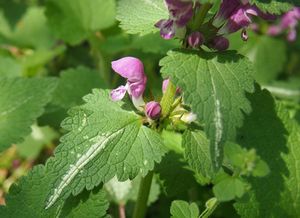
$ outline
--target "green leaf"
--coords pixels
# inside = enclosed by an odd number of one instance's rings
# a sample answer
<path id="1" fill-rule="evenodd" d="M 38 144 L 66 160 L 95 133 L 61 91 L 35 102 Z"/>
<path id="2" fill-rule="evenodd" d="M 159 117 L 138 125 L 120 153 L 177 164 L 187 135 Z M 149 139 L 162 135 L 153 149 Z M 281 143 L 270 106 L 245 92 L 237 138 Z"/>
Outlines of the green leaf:
<path id="1" fill-rule="evenodd" d="M 96 218 L 94 217 L 101 218 L 106 218 L 110 216 L 106 215 L 106 210 L 108 209 L 109 205 L 108 201 L 106 199 L 106 195 L 105 191 L 101 190 L 99 186 L 91 191 L 84 190 L 82 193 L 75 197 L 72 196 L 67 199 L 63 207 L 59 217 L 62 218 L 66 218 L 70 217 L 75 218 Z"/>
<path id="2" fill-rule="evenodd" d="M 108 208 L 108 203 L 105 197 L 105 193 L 97 187 L 91 192 L 86 191 L 86 190 L 76 197 L 70 196 L 65 202 L 61 201 L 54 207 L 45 210 L 45 201 L 49 191 L 52 187 L 52 183 L 55 178 L 50 174 L 47 174 L 45 166 L 37 165 L 28 174 L 27 176 L 21 178 L 18 183 L 12 185 L 6 198 L 6 206 L 0 207 L 0 216 L 9 218 L 26 217 L 30 218 L 43 217 L 43 218 L 64 217 L 104 217 Z"/>
<path id="3" fill-rule="evenodd" d="M 269 172 L 270 171 L 268 166 L 256 153 L 255 149 L 251 149 L 249 150 L 245 149 L 234 143 L 227 143 L 225 146 L 224 152 L 225 156 L 225 160 L 224 162 L 230 166 L 234 170 L 232 171 L 237 172 L 242 176 L 247 175 L 248 177 L 251 173 L 251 175 L 261 177 L 266 176 Z"/>
<path id="4" fill-rule="evenodd" d="M 55 39 L 48 26 L 47 23 L 46 17 L 44 13 L 44 8 L 40 7 L 29 7 L 25 14 L 16 26 L 11 36 L 12 41 L 22 46 L 27 46 L 35 48 L 50 48 L 55 44 Z"/>
<path id="5" fill-rule="evenodd" d="M 16 60 L 10 57 L 4 57 L 0 56 L 0 77 L 17 77 L 22 75 L 22 71 L 21 66 Z"/>
<path id="6" fill-rule="evenodd" d="M 53 140 L 58 138 L 59 137 L 58 133 L 54 131 L 54 130 L 47 126 L 43 127 L 40 127 L 36 125 L 31 126 L 32 131 L 31 134 L 25 137 L 24 142 L 17 144 L 17 151 L 20 156 L 27 159 L 33 160 L 37 158 L 44 146 L 50 144 Z"/>
<path id="7" fill-rule="evenodd" d="M 69 43 L 74 44 L 78 44 L 83 40 L 89 37 L 93 32 L 107 28 L 114 24 L 115 20 L 115 0 L 48 0 L 46 6 L 46 14 L 50 26 L 56 35 L 64 40 Z"/>
<path id="8" fill-rule="evenodd" d="M 80 104 L 83 103 L 82 97 L 87 94 L 91 92 L 93 88 L 103 88 L 106 86 L 103 81 L 103 80 L 98 72 L 85 67 L 78 67 L 74 69 L 68 69 L 61 72 L 58 86 L 53 95 L 53 99 L 51 103 L 67 109 Z"/>
<path id="9" fill-rule="evenodd" d="M 166 19 L 169 15 L 168 11 L 165 5 L 163 0 L 120 0 L 118 4 L 117 13 L 117 18 L 120 22 L 120 27 L 128 32 L 126 33 L 144 35 L 149 33 L 158 31 L 158 28 L 154 27 L 155 23 L 162 19 Z"/>
<path id="10" fill-rule="evenodd" d="M 299 130 L 299 126 L 295 121 L 290 119 L 287 112 L 280 104 L 276 106 L 274 100 L 267 91 L 261 91 L 258 86 L 255 94 L 249 96 L 254 111 L 245 119 L 244 125 L 240 130 L 237 139 L 242 146 L 248 148 L 255 148 L 257 152 L 270 168 L 270 172 L 268 176 L 262 179 L 258 178 L 253 178 L 249 179 L 253 191 L 250 192 L 248 198 L 240 200 L 234 205 L 241 217 L 259 217 L 257 218 L 270 217 L 278 218 L 285 217 L 298 217 L 300 209 L 299 183 L 300 174 L 297 158 L 300 154 L 299 147 L 300 141 Z"/>
<path id="11" fill-rule="evenodd" d="M 206 137 L 204 133 L 200 131 L 192 131 L 188 130 L 184 133 L 183 138 L 183 143 L 185 157 L 191 168 L 195 170 L 198 173 L 207 178 L 211 179 L 214 177 L 214 173 L 213 168 L 211 164 L 212 163 L 209 145 L 209 141 Z"/>
<path id="12" fill-rule="evenodd" d="M 62 122 L 62 127 L 69 132 L 61 139 L 61 143 L 55 151 L 55 157 L 47 162 L 47 172 L 55 177 L 52 190 L 47 199 L 47 208 L 53 205 L 57 200 L 61 198 L 65 199 L 71 192 L 75 195 L 79 193 L 85 188 L 91 190 L 102 182 L 107 182 L 116 175 L 119 181 L 124 181 L 136 177 L 139 173 L 144 176 L 154 168 L 155 162 L 160 162 L 161 158 L 165 151 L 160 135 L 156 132 L 142 125 L 142 117 L 133 112 L 129 105 L 121 102 L 116 103 L 111 100 L 107 91 L 94 90 L 93 93 L 84 97 L 85 104 L 69 111 L 70 116 Z"/>
<path id="13" fill-rule="evenodd" d="M 251 5 L 252 4 L 255 4 L 258 8 L 265 12 L 267 12 L 273 14 L 280 14 L 289 10 L 292 8 L 292 4 L 296 4 L 299 5 L 299 0 L 284 0 L 286 1 L 278 0 L 250 0 Z"/>
<path id="14" fill-rule="evenodd" d="M 6 206 L 0 208 L 0 217 L 13 218 L 21 217 L 36 218 L 36 217 L 51 218 L 56 217 L 59 212 L 58 208 L 62 206 L 63 202 L 61 201 L 56 205 L 58 206 L 48 209 L 50 210 L 45 210 L 45 200 L 47 196 L 47 191 L 51 189 L 51 180 L 54 180 L 46 174 L 44 166 L 38 165 L 33 168 L 28 174 L 27 176 L 23 177 L 16 183 L 11 186 L 9 190 L 9 194 L 5 198 L 6 202 Z"/>
<path id="15" fill-rule="evenodd" d="M 0 152 L 7 148 L 13 143 L 17 143 L 21 141 L 24 136 L 28 135 L 31 131 L 30 127 L 38 116 L 39 117 L 44 111 L 43 107 L 51 100 L 51 96 L 57 84 L 55 79 L 44 79 L 6 78 L 1 78 L 0 83 Z"/>
<path id="16" fill-rule="evenodd" d="M 210 151 L 214 168 L 219 168 L 222 162 L 224 141 L 231 138 L 235 135 L 236 127 L 242 126 L 243 118 L 243 113 L 249 113 L 251 109 L 250 105 L 245 96 L 245 92 L 253 92 L 252 66 L 246 58 L 231 51 L 220 53 L 210 53 L 202 51 L 200 52 L 189 50 L 175 50 L 169 52 L 167 57 L 163 58 L 160 63 L 163 77 L 170 77 L 171 81 L 183 90 L 185 102 L 191 105 L 192 111 L 196 113 L 199 119 L 205 123 L 205 131 L 210 141 Z"/>
<path id="17" fill-rule="evenodd" d="M 192 203 L 190 204 L 184 201 L 180 200 L 177 200 L 173 201 L 170 209 L 171 217 L 174 218 L 198 218 L 199 216 L 199 211 L 198 207 L 196 203 Z"/>
<path id="18" fill-rule="evenodd" d="M 244 194 L 246 191 L 246 185 L 237 177 L 226 176 L 228 177 L 224 178 L 213 187 L 213 191 L 218 201 L 229 201 L 235 199 L 237 196 L 237 198 L 241 198 Z"/>

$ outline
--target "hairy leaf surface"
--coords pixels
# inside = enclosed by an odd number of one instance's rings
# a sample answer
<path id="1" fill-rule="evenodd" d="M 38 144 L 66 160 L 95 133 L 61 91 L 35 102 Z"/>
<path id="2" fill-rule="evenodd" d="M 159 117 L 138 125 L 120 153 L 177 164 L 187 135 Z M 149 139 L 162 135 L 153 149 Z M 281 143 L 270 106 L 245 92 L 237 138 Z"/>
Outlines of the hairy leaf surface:
<path id="1" fill-rule="evenodd" d="M 192 203 L 190 204 L 184 201 L 178 200 L 174 201 L 173 200 L 171 207 L 170 212 L 172 216 L 170 217 L 175 218 L 198 218 L 199 216 L 199 211 L 198 207 L 196 203 Z"/>
<path id="2" fill-rule="evenodd" d="M 117 19 L 121 22 L 120 24 L 121 28 L 132 34 L 139 34 L 144 35 L 149 33 L 158 31 L 160 29 L 154 28 L 154 24 L 160 20 L 168 17 L 168 12 L 163 0 L 120 0 L 117 10 Z"/>
<path id="3" fill-rule="evenodd" d="M 224 143 L 227 139 L 232 138 L 235 134 L 236 127 L 241 126 L 243 121 L 243 113 L 249 113 L 251 109 L 250 105 L 245 95 L 248 92 L 253 92 L 254 88 L 253 84 L 253 80 L 251 76 L 252 72 L 252 66 L 248 60 L 242 56 L 230 51 L 218 54 L 217 53 L 199 52 L 188 50 L 175 50 L 169 52 L 167 57 L 163 58 L 160 63 L 162 67 L 161 71 L 164 77 L 170 77 L 171 81 L 183 90 L 185 102 L 191 105 L 193 111 L 198 115 L 200 120 L 205 122 L 205 131 L 210 141 L 210 149 L 212 157 L 213 166 L 218 169 L 221 165 L 223 154 L 223 147 Z"/>
<path id="4" fill-rule="evenodd" d="M 42 114 L 44 110 L 44 106 L 51 100 L 51 96 L 57 84 L 56 79 L 45 79 L 5 78 L 0 78 L 0 151 L 2 151 L 7 148 L 13 143 L 18 143 L 27 135 L 31 132 L 30 126 L 32 125 L 36 118 Z"/>
<path id="5" fill-rule="evenodd" d="M 105 193 L 98 187 L 91 191 L 86 191 L 86 190 L 76 197 L 70 196 L 65 202 L 61 201 L 58 202 L 55 207 L 45 210 L 45 200 L 52 186 L 51 182 L 54 178 L 51 174 L 47 174 L 46 169 L 44 166 L 39 165 L 34 167 L 32 171 L 30 171 L 28 175 L 20 179 L 17 184 L 13 184 L 9 191 L 9 193 L 6 197 L 6 206 L 0 207 L 0 217 L 15 218 L 19 217 L 34 218 L 41 217 L 46 218 L 61 217 L 59 218 L 70 217 L 101 217 L 105 217 L 106 211 L 108 208 L 108 202 Z"/>
<path id="6" fill-rule="evenodd" d="M 183 138 L 183 140 L 182 145 L 183 143 L 185 157 L 187 161 L 191 167 L 193 169 L 200 174 L 205 177 L 211 179 L 214 177 L 214 172 L 211 163 L 212 163 L 211 159 L 211 155 L 209 145 L 209 141 L 206 137 L 204 133 L 200 131 L 192 131 L 188 130 L 184 133 Z"/>
<path id="7" fill-rule="evenodd" d="M 79 193 L 85 188 L 90 190 L 102 182 L 106 182 L 115 176 L 121 181 L 134 178 L 140 173 L 145 176 L 149 170 L 153 170 L 155 162 L 159 162 L 165 151 L 162 141 L 158 133 L 142 125 L 141 117 L 134 112 L 125 103 L 120 103 L 112 102 L 107 92 L 103 91 L 94 90 L 93 94 L 85 96 L 85 104 L 74 108 L 69 112 L 70 116 L 63 122 L 62 127 L 70 132 L 61 138 L 61 143 L 55 151 L 55 157 L 47 162 L 47 169 L 56 179 L 51 192 L 48 197 L 47 208 L 54 204 L 59 198 L 66 198 L 71 192 L 75 195 Z"/>
<path id="8" fill-rule="evenodd" d="M 257 5 L 262 11 L 267 12 L 273 14 L 280 14 L 283 12 L 285 12 L 292 8 L 292 4 L 300 5 L 298 4 L 300 4 L 299 0 L 260 0 L 250 0 L 251 3 Z"/>

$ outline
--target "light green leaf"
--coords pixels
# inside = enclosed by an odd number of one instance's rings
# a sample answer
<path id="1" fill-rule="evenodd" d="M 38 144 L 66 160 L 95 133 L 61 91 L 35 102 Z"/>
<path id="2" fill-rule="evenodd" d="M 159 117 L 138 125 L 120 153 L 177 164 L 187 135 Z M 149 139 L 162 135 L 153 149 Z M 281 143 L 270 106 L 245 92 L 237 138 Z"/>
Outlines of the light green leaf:
<path id="1" fill-rule="evenodd" d="M 22 75 L 22 71 L 20 63 L 19 63 L 14 59 L 10 57 L 6 57 L 0 56 L 0 77 L 4 76 L 7 77 L 17 77 Z"/>
<path id="2" fill-rule="evenodd" d="M 241 198 L 244 194 L 246 191 L 246 184 L 245 184 L 237 177 L 226 176 L 228 177 L 224 178 L 213 187 L 213 191 L 218 201 L 228 201 L 232 200 L 236 198 Z"/>
<path id="3" fill-rule="evenodd" d="M 25 137 L 24 142 L 17 144 L 17 151 L 20 156 L 28 159 L 33 160 L 38 157 L 38 156 L 45 145 L 47 145 L 53 141 L 53 140 L 58 138 L 58 133 L 54 131 L 54 130 L 47 126 L 43 127 L 40 127 L 36 125 L 31 126 L 32 131 L 31 134 Z"/>
<path id="4" fill-rule="evenodd" d="M 106 182 L 116 176 L 120 182 L 128 179 L 132 179 L 140 173 L 144 177 L 148 171 L 153 169 L 155 162 L 160 162 L 161 158 L 165 151 L 160 135 L 154 131 L 142 125 L 142 118 L 130 109 L 128 104 L 112 102 L 107 91 L 94 90 L 93 93 L 83 97 L 86 103 L 69 111 L 70 116 L 62 122 L 62 127 L 69 132 L 65 136 L 61 138 L 61 143 L 55 151 L 55 157 L 47 162 L 47 172 L 55 177 L 52 190 L 47 199 L 47 208 L 51 207 L 58 200 L 62 198 L 65 199 L 71 192 L 75 195 L 79 193 L 85 188 L 91 190 L 102 182 Z"/>
<path id="5" fill-rule="evenodd" d="M 273 14 L 280 14 L 289 10 L 292 8 L 292 4 L 298 4 L 299 6 L 299 0 L 284 0 L 286 1 L 278 0 L 250 0 L 250 3 L 257 5 L 258 8 L 265 12 L 267 12 Z"/>
<path id="6" fill-rule="evenodd" d="M 115 0 L 48 0 L 46 6 L 46 14 L 50 26 L 56 35 L 64 40 L 69 43 L 73 44 L 77 44 L 88 37 L 96 31 L 104 29 L 114 24 L 115 20 Z"/>
<path id="7" fill-rule="evenodd" d="M 171 217 L 174 218 L 198 218 L 199 216 L 199 211 L 198 207 L 196 203 L 192 203 L 190 204 L 185 201 L 180 200 L 177 200 L 173 201 L 170 209 Z"/>
<path id="8" fill-rule="evenodd" d="M 222 162 L 224 141 L 231 138 L 235 135 L 236 127 L 242 126 L 243 118 L 243 113 L 249 113 L 251 109 L 250 105 L 245 96 L 246 92 L 253 92 L 254 88 L 253 84 L 253 80 L 251 76 L 252 72 L 252 65 L 246 58 L 231 51 L 220 53 L 210 53 L 202 51 L 182 50 L 175 50 L 169 52 L 167 57 L 163 58 L 160 63 L 163 77 L 170 77 L 171 81 L 183 90 L 185 102 L 191 105 L 192 111 L 197 114 L 199 119 L 205 123 L 205 131 L 210 141 L 210 151 L 214 168 L 219 168 Z"/>
<path id="9" fill-rule="evenodd" d="M 192 131 L 188 130 L 184 133 L 183 138 L 183 143 L 185 157 L 187 161 L 191 167 L 193 169 L 198 173 L 207 178 L 211 179 L 214 177 L 214 173 L 213 168 L 211 164 L 212 163 L 209 145 L 209 141 L 206 137 L 204 133 L 200 131 Z"/>
<path id="10" fill-rule="evenodd" d="M 55 39 L 50 30 L 46 22 L 46 18 L 44 12 L 44 8 L 40 7 L 29 7 L 27 11 L 18 23 L 15 28 L 11 36 L 12 41 L 16 43 L 21 46 L 27 46 L 35 48 L 50 48 L 55 44 Z"/>
<path id="11" fill-rule="evenodd" d="M 258 178 L 253 178 L 249 179 L 253 191 L 249 192 L 249 198 L 238 201 L 235 206 L 239 214 L 244 218 L 256 217 L 260 218 L 269 217 L 279 218 L 284 217 L 298 217 L 300 209 L 300 196 L 299 181 L 300 175 L 298 158 L 300 154 L 299 148 L 300 140 L 299 132 L 300 128 L 296 121 L 290 119 L 287 111 L 280 104 L 276 106 L 274 101 L 270 94 L 266 91 L 261 91 L 258 87 L 256 93 L 248 97 L 252 102 L 253 111 L 245 120 L 244 125 L 240 130 L 237 138 L 239 143 L 243 146 L 249 148 L 255 148 L 257 152 L 268 165 L 270 169 L 270 174 L 262 179 Z"/>
<path id="12" fill-rule="evenodd" d="M 160 30 L 154 27 L 155 23 L 164 18 L 168 18 L 168 11 L 165 5 L 163 0 L 120 0 L 118 4 L 117 13 L 117 18 L 120 22 L 120 27 L 128 32 L 126 33 L 143 35 Z"/>
<path id="13" fill-rule="evenodd" d="M 8 78 L 1 78 L 0 83 L 0 152 L 7 148 L 13 143 L 17 143 L 21 141 L 24 136 L 28 135 L 31 131 L 30 126 L 32 125 L 36 118 L 40 116 L 44 111 L 43 107 L 51 100 L 51 96 L 57 84 L 55 79 L 42 79 Z"/>
<path id="14" fill-rule="evenodd" d="M 238 172 L 240 176 L 247 176 L 251 175 L 261 177 L 266 176 L 269 172 L 270 171 L 268 165 L 256 154 L 256 150 L 254 149 L 247 150 L 247 149 L 241 147 L 237 144 L 233 143 L 227 143 L 225 146 L 224 152 L 225 156 L 225 161 L 226 165 L 231 167 L 234 172 Z"/>
<path id="15" fill-rule="evenodd" d="M 67 109 L 80 104 L 83 103 L 82 97 L 87 94 L 91 92 L 93 88 L 103 88 L 106 86 L 103 81 L 103 80 L 98 72 L 85 67 L 78 67 L 74 69 L 68 69 L 61 72 L 60 77 L 59 83 L 57 89 L 54 91 L 52 103 Z"/>

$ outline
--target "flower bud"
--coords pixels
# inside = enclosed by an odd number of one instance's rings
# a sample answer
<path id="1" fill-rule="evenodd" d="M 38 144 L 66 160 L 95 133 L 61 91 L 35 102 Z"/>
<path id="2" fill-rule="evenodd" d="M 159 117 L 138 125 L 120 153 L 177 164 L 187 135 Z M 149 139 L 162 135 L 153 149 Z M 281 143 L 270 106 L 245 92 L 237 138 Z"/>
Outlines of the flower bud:
<path id="1" fill-rule="evenodd" d="M 229 40 L 226 38 L 222 36 L 216 36 L 212 41 L 212 48 L 213 48 L 219 51 L 223 51 L 228 49 L 229 45 Z"/>
<path id="2" fill-rule="evenodd" d="M 153 120 L 159 118 L 161 114 L 161 107 L 159 103 L 154 101 L 151 101 L 146 104 L 145 110 L 146 116 Z"/>
<path id="3" fill-rule="evenodd" d="M 203 34 L 197 31 L 192 33 L 188 36 L 188 43 L 190 47 L 195 48 L 202 45 L 204 42 L 204 38 Z"/>

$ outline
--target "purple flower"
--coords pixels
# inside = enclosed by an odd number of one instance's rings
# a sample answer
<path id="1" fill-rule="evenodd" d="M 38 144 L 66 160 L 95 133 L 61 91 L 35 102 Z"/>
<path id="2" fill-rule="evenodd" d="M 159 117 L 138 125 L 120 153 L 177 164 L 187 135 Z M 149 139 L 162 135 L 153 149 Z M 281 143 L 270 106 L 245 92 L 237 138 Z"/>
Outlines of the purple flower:
<path id="1" fill-rule="evenodd" d="M 153 101 L 146 103 L 145 110 L 146 116 L 153 120 L 159 118 L 161 114 L 161 107 L 159 103 L 154 101 Z"/>
<path id="2" fill-rule="evenodd" d="M 189 22 L 193 15 L 193 1 L 191 0 L 165 0 L 165 2 L 169 12 L 169 19 L 163 19 L 159 21 L 154 26 L 160 29 L 160 35 L 165 39 L 170 39 L 174 37 L 175 35 L 181 38 L 184 36 L 185 32 L 185 27 L 188 22 Z"/>
<path id="3" fill-rule="evenodd" d="M 228 19 L 226 24 L 220 29 L 219 34 L 227 34 L 232 33 L 244 28 L 248 27 L 252 22 L 251 18 L 253 17 L 251 16 L 258 16 L 260 12 L 259 11 L 257 7 L 249 5 L 250 4 L 244 5 L 242 4 L 236 8 Z"/>
<path id="4" fill-rule="evenodd" d="M 202 45 L 204 42 L 204 38 L 203 34 L 197 31 L 192 33 L 188 36 L 188 43 L 190 47 L 195 48 Z"/>
<path id="5" fill-rule="evenodd" d="M 127 82 L 125 86 L 119 86 L 118 88 L 111 91 L 111 99 L 114 101 L 118 101 L 124 98 L 124 97 L 127 91 L 130 96 L 131 96 L 133 103 L 137 109 L 141 110 L 141 107 L 145 104 L 143 100 L 143 94 L 146 86 L 147 78 L 144 73 L 144 68 L 143 64 L 139 59 L 132 57 L 126 57 L 112 62 L 112 69 L 122 77 L 127 79 Z"/>
<path id="6" fill-rule="evenodd" d="M 240 6 L 241 4 L 240 0 L 223 0 L 221 4 L 220 9 L 215 18 L 213 22 L 214 25 L 216 26 L 220 26 L 226 22 L 226 21 L 232 14 L 236 9 L 236 8 Z"/>
<path id="7" fill-rule="evenodd" d="M 290 41 L 295 41 L 297 36 L 297 33 L 296 28 L 300 19 L 300 8 L 298 7 L 294 7 L 294 8 L 283 15 L 279 25 L 274 25 L 270 26 L 268 30 L 268 34 L 273 36 L 278 35 L 285 31 L 287 31 L 287 40 Z"/>
<path id="8" fill-rule="evenodd" d="M 222 36 L 217 36 L 212 40 L 211 44 L 212 48 L 213 48 L 219 51 L 223 51 L 228 49 L 229 45 L 229 40 L 226 38 Z"/>

